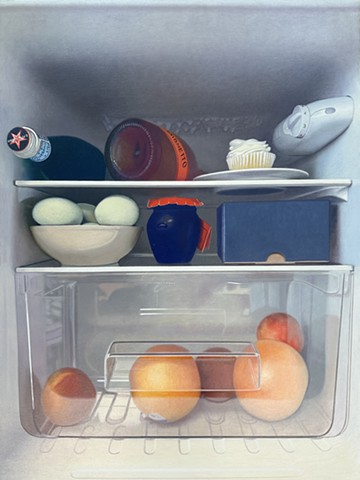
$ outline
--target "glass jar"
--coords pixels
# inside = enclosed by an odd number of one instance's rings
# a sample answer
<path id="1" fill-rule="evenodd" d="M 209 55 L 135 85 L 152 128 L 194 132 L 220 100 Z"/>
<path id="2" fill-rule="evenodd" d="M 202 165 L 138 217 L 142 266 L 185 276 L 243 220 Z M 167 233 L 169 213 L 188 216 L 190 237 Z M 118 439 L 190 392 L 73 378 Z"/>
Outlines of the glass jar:
<path id="1" fill-rule="evenodd" d="M 105 146 L 105 156 L 108 169 L 111 177 L 117 180 L 189 180 L 202 173 L 198 168 L 194 154 L 188 145 L 179 137 L 165 129 L 145 120 L 131 118 L 124 121 L 115 127 L 109 136 Z"/>

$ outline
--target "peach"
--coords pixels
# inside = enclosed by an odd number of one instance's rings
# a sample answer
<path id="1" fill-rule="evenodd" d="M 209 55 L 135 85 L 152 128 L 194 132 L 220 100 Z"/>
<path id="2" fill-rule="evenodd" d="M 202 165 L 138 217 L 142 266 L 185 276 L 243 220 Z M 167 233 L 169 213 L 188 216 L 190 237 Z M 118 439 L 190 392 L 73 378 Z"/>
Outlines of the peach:
<path id="1" fill-rule="evenodd" d="M 68 426 L 77 424 L 88 418 L 92 411 L 96 401 L 96 390 L 90 378 L 82 371 L 76 368 L 67 367 L 58 370 L 52 373 L 47 380 L 41 392 L 41 402 L 44 413 L 49 420 L 56 425 L 63 426 Z"/>
<path id="2" fill-rule="evenodd" d="M 225 401 L 235 396 L 233 385 L 233 370 L 236 357 L 228 355 L 220 356 L 213 356 L 204 355 L 197 357 L 196 362 L 199 370 L 201 381 L 201 387 L 203 396 L 209 400 L 216 401 Z M 206 349 L 204 353 L 219 352 L 231 352 L 227 348 L 219 347 L 215 347 Z"/>
<path id="3" fill-rule="evenodd" d="M 286 343 L 273 340 L 259 340 L 256 345 L 260 358 L 260 365 L 256 358 L 244 357 L 237 357 L 234 368 L 234 387 L 241 406 L 250 414 L 259 419 L 269 421 L 279 421 L 287 418 L 297 411 L 303 400 L 307 389 L 309 377 L 307 367 L 303 358 L 296 350 Z M 259 375 L 260 381 L 260 388 L 256 389 L 256 381 Z"/>
<path id="4" fill-rule="evenodd" d="M 280 312 L 276 312 L 266 316 L 260 323 L 257 328 L 257 339 L 259 340 L 270 339 L 285 342 L 294 348 L 299 352 L 301 352 L 304 346 L 304 336 L 299 322 L 292 316 L 288 314 Z"/>
<path id="5" fill-rule="evenodd" d="M 138 357 L 132 366 L 129 374 L 132 399 L 141 412 L 153 420 L 172 422 L 179 420 L 191 412 L 199 400 L 201 388 L 199 372 L 194 359 L 189 355 L 182 355 L 189 350 L 177 345 L 156 345 L 147 350 L 144 354 Z M 151 353 L 161 353 L 161 355 L 151 355 Z"/>

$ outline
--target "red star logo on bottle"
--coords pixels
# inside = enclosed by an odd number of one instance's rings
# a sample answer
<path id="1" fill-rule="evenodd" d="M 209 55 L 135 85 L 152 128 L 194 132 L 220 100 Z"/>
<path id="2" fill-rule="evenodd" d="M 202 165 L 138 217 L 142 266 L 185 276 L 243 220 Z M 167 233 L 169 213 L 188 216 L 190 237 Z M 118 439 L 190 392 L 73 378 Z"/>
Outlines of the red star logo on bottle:
<path id="1" fill-rule="evenodd" d="M 23 149 L 27 146 L 29 141 L 29 137 L 27 133 L 24 129 L 18 128 L 20 129 L 14 129 L 9 133 L 7 141 L 8 141 L 8 144 L 11 149 L 15 150 L 15 145 L 19 151 Z M 25 145 L 22 145 L 22 142 L 26 142 Z"/>

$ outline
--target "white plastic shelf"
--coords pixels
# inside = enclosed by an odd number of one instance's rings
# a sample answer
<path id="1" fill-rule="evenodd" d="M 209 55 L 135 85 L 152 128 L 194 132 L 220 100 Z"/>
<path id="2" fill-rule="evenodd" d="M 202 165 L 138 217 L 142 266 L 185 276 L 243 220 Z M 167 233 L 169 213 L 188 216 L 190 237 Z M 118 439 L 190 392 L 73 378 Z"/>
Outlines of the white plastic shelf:
<path id="1" fill-rule="evenodd" d="M 348 201 L 348 190 L 352 183 L 350 179 L 292 179 L 290 180 L 230 180 L 168 181 L 58 181 L 36 180 L 15 180 L 15 186 L 23 188 L 32 188 L 51 195 L 67 193 L 71 194 L 74 189 L 86 189 L 88 194 L 92 191 L 108 195 L 109 191 L 124 190 L 144 190 L 154 196 L 158 194 L 164 194 L 164 191 L 184 191 L 188 195 L 201 190 L 226 196 L 231 195 L 254 198 L 259 196 L 273 199 L 329 198 L 335 200 Z"/>
<path id="2" fill-rule="evenodd" d="M 328 264 L 278 264 L 280 265 L 269 264 L 223 265 L 225 264 L 209 265 L 160 265 L 155 263 L 151 265 L 141 264 L 137 265 L 133 264 L 129 265 L 105 266 L 79 266 L 75 267 L 71 266 L 62 266 L 55 261 L 51 260 L 28 265 L 20 266 L 16 268 L 16 273 L 84 273 L 88 274 L 93 273 L 99 274 L 116 273 L 174 273 L 179 272 L 184 273 L 188 272 L 209 273 L 213 272 L 215 273 L 224 272 L 233 273 L 237 272 L 242 273 L 279 273 L 312 272 L 316 273 L 341 272 L 352 272 L 354 268 L 352 265 Z"/>

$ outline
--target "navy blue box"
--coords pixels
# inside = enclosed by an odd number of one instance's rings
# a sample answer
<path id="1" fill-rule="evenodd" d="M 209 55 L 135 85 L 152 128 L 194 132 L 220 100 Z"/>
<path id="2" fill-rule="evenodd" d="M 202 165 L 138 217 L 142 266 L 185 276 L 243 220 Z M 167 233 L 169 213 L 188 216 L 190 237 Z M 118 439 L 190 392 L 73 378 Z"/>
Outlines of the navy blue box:
<path id="1" fill-rule="evenodd" d="M 217 208 L 217 232 L 218 254 L 223 263 L 276 263 L 280 261 L 291 262 L 328 262 L 330 258 L 330 202 L 325 200 L 307 200 L 303 201 L 272 201 L 250 202 L 225 202 Z"/>

